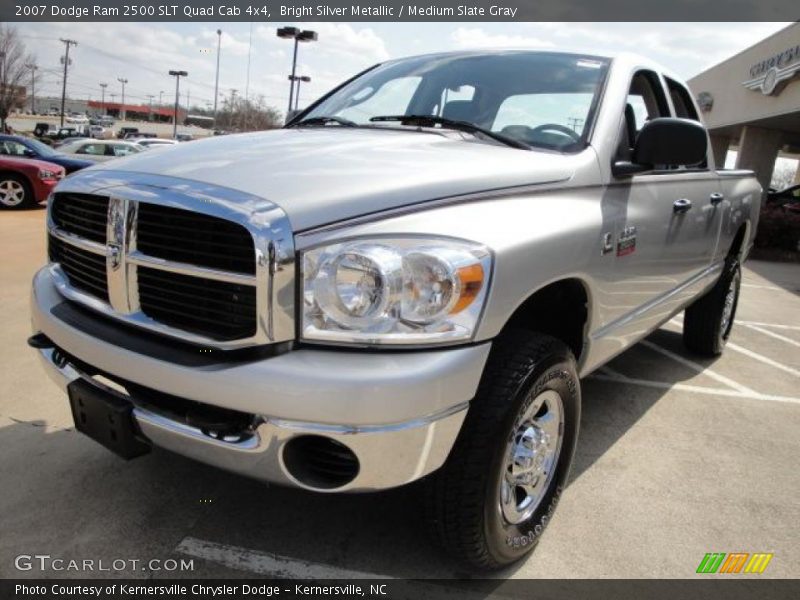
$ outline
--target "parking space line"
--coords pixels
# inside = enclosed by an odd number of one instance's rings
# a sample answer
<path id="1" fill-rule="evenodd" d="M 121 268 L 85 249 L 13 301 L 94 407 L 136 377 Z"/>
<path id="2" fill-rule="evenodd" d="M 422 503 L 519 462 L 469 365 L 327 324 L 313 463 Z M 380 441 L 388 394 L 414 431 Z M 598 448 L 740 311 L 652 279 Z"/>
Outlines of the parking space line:
<path id="1" fill-rule="evenodd" d="M 729 389 L 698 386 L 687 384 L 647 380 L 623 376 L 605 375 L 599 371 L 589 376 L 590 379 L 615 383 L 669 390 L 681 391 L 699 394 L 765 401 L 800 405 L 800 398 L 765 394 L 755 392 L 747 393 Z"/>
<path id="2" fill-rule="evenodd" d="M 744 323 L 741 324 L 749 329 L 750 329 L 792 345 L 800 347 L 800 342 L 795 340 L 770 331 L 761 326 Z"/>
<path id="3" fill-rule="evenodd" d="M 707 376 L 736 390 L 741 393 L 749 395 L 757 395 L 757 392 L 735 381 L 712 370 L 649 341 L 644 339 L 641 344 L 699 373 Z"/>
<path id="4" fill-rule="evenodd" d="M 742 347 L 728 341 L 726 348 L 730 348 L 730 349 L 745 355 L 758 361 L 788 373 L 796 377 L 800 378 L 800 371 L 791 367 L 773 360 L 767 357 Z"/>
<path id="5" fill-rule="evenodd" d="M 737 319 L 734 323 L 750 326 L 756 326 L 787 330 L 800 331 L 800 326 L 789 325 L 768 323 L 749 321 L 743 321 Z"/>
<path id="6" fill-rule="evenodd" d="M 784 288 L 779 287 L 775 286 L 769 286 L 753 284 L 741 283 L 741 287 L 757 289 L 769 290 L 774 291 L 789 291 Z"/>
<path id="7" fill-rule="evenodd" d="M 207 541 L 192 537 L 186 537 L 176 547 L 175 552 L 210 561 L 237 570 L 275 577 L 298 579 L 393 579 L 388 576 L 339 568 L 331 565 L 306 561 L 250 549 Z"/>

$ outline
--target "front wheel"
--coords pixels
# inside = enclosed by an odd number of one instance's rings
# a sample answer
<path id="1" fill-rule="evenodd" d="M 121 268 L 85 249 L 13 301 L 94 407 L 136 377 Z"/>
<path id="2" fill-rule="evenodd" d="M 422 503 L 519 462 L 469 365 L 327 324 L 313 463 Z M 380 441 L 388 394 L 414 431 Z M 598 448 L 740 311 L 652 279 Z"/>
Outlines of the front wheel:
<path id="1" fill-rule="evenodd" d="M 741 282 L 741 270 L 739 260 L 733 256 L 729 256 L 725 262 L 722 274 L 713 288 L 686 309 L 684 318 L 683 333 L 684 344 L 691 351 L 700 355 L 713 357 L 721 354 L 732 330 L 737 307 Z"/>
<path id="2" fill-rule="evenodd" d="M 0 177 L 0 207 L 13 209 L 33 206 L 35 203 L 32 190 L 28 182 L 21 177 L 13 174 L 2 174 Z"/>
<path id="3" fill-rule="evenodd" d="M 496 569 L 517 561 L 532 551 L 553 514 L 566 483 L 576 444 L 580 414 L 580 386 L 573 355 L 563 343 L 549 336 L 526 332 L 511 332 L 496 340 L 478 390 L 448 461 L 430 482 L 429 517 L 444 546 L 465 563 L 483 569 Z"/>

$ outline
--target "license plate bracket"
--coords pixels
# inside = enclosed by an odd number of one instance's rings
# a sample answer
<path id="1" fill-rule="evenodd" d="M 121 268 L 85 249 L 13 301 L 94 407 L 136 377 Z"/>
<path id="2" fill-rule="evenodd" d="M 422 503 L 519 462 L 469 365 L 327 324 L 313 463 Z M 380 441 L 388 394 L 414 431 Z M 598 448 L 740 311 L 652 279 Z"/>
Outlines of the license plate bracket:
<path id="1" fill-rule="evenodd" d="M 82 379 L 78 379 L 69 384 L 67 389 L 74 422 L 76 429 L 123 458 L 128 460 L 150 452 L 150 445 L 140 438 L 133 414 L 133 404 L 124 398 Z"/>

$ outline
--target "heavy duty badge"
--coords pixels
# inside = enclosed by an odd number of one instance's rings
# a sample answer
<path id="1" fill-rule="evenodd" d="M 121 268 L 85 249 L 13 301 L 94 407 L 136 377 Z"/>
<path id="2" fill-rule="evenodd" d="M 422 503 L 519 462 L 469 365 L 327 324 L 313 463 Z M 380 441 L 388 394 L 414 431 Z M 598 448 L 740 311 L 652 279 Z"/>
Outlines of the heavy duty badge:
<path id="1" fill-rule="evenodd" d="M 636 248 L 636 226 L 626 226 L 619 235 L 617 246 L 617 256 L 625 256 L 633 253 Z"/>

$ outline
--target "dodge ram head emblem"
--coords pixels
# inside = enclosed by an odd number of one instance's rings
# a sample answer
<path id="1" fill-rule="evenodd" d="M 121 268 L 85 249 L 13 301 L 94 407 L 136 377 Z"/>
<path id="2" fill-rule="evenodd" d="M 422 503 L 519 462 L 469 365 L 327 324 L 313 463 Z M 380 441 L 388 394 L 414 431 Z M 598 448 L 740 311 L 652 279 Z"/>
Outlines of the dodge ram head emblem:
<path id="1" fill-rule="evenodd" d="M 111 243 L 107 245 L 107 256 L 108 260 L 107 263 L 112 270 L 116 270 L 121 266 L 122 249 L 120 245 Z"/>

